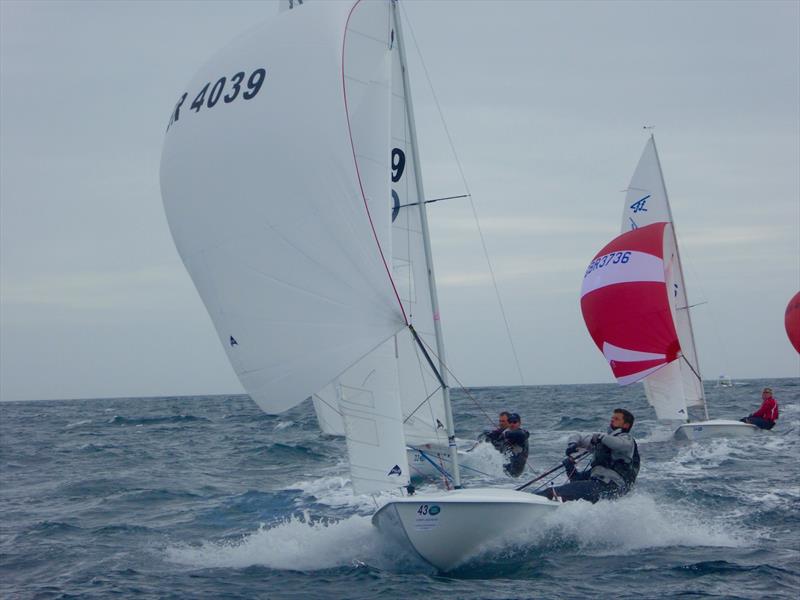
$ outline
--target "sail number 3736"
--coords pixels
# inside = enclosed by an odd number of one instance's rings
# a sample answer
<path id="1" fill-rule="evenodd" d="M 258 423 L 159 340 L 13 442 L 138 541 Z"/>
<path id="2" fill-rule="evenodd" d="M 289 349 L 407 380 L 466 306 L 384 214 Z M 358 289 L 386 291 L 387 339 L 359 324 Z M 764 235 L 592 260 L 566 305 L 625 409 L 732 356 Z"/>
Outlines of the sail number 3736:
<path id="1" fill-rule="evenodd" d="M 611 253 L 597 258 L 592 261 L 586 270 L 584 277 L 588 276 L 592 272 L 609 264 L 616 264 L 620 263 L 625 264 L 630 260 L 631 251 L 622 251 L 620 252 L 611 252 Z"/>
<path id="2" fill-rule="evenodd" d="M 208 81 L 196 94 L 194 99 L 188 107 L 189 111 L 199 113 L 201 109 L 211 109 L 218 105 L 221 99 L 222 104 L 229 104 L 240 98 L 245 101 L 254 98 L 259 92 L 266 77 L 266 68 L 259 68 L 252 71 L 249 75 L 244 71 L 237 72 L 229 79 L 225 76 L 221 76 L 215 81 Z M 181 115 L 181 111 L 189 97 L 189 93 L 185 92 L 177 102 L 171 115 L 167 130 L 178 121 Z"/>

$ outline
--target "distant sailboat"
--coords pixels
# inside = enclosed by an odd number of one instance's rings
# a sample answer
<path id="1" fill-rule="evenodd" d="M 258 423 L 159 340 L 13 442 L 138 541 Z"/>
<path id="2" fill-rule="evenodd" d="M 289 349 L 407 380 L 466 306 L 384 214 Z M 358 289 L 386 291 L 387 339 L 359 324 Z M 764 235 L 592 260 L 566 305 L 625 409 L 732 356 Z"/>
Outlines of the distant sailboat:
<path id="1" fill-rule="evenodd" d="M 758 429 L 751 425 L 731 420 L 709 420 L 708 411 L 695 342 L 679 250 L 668 198 L 654 138 L 651 134 L 646 144 L 627 191 L 623 213 L 622 233 L 597 254 L 585 273 L 581 301 L 585 321 L 593 339 L 609 362 L 618 382 L 623 385 L 642 381 L 648 401 L 654 407 L 658 420 L 684 423 L 675 430 L 675 437 L 694 440 L 708 437 L 752 435 Z M 703 407 L 705 420 L 690 423 L 688 408 L 694 406 Z"/>
<path id="2" fill-rule="evenodd" d="M 733 382 L 729 376 L 720 375 L 717 380 L 716 387 L 733 387 Z"/>
<path id="3" fill-rule="evenodd" d="M 493 540 L 556 509 L 560 504 L 535 495 L 508 489 L 460 489 L 461 482 L 409 83 L 400 20 L 396 1 L 351 1 L 295 2 L 273 20 L 248 32 L 218 53 L 194 76 L 173 110 L 162 153 L 161 186 L 166 214 L 177 248 L 206 307 L 237 376 L 254 401 L 267 413 L 280 413 L 310 397 L 337 410 L 345 433 L 352 484 L 356 494 L 403 489 L 410 482 L 406 443 L 440 439 L 447 449 L 453 490 L 391 499 L 373 516 L 374 525 L 410 544 L 424 559 L 442 570 L 450 569 Z M 334 418 L 321 421 L 321 427 L 339 427 Z"/>

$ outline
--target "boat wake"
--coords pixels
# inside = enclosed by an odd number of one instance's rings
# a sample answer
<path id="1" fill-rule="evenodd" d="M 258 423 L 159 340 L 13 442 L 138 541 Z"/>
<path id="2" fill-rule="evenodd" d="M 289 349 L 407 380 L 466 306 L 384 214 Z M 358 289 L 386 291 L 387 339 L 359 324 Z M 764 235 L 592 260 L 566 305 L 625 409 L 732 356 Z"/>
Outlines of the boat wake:
<path id="1" fill-rule="evenodd" d="M 234 540 L 215 542 L 205 542 L 199 545 L 179 545 L 168 547 L 165 552 L 168 561 L 196 568 L 229 568 L 240 569 L 256 565 L 278 570 L 311 571 L 345 567 L 359 567 L 367 564 L 378 568 L 395 570 L 428 568 L 417 557 L 382 538 L 372 525 L 369 517 L 356 515 L 340 520 L 314 520 L 307 512 L 301 515 L 295 515 L 276 525 L 268 527 L 263 525 L 255 532 Z"/>
<path id="2" fill-rule="evenodd" d="M 581 550 L 601 554 L 628 554 L 645 549 L 680 546 L 687 547 L 737 547 L 745 545 L 745 537 L 733 533 L 721 523 L 709 521 L 678 508 L 659 503 L 647 493 L 633 493 L 617 501 L 592 504 L 581 502 L 568 503 L 548 518 L 542 542 L 549 547 L 567 544 Z"/>
<path id="3" fill-rule="evenodd" d="M 753 535 L 742 530 L 737 535 L 710 522 L 659 504 L 650 495 L 637 493 L 616 502 L 602 502 L 594 505 L 584 502 L 568 503 L 541 521 L 524 524 L 512 535 L 486 545 L 459 569 L 504 563 L 509 567 L 548 557 L 588 553 L 594 556 L 630 555 L 645 549 L 673 547 L 743 547 Z M 261 525 L 257 531 L 235 539 L 204 542 L 198 545 L 181 544 L 168 547 L 165 551 L 168 561 L 194 568 L 243 568 L 258 566 L 279 570 L 306 571 L 365 566 L 393 572 L 431 572 L 432 568 L 415 555 L 410 548 L 399 545 L 383 536 L 372 526 L 370 516 L 353 515 L 343 519 L 315 519 L 306 511 L 273 525 Z"/>

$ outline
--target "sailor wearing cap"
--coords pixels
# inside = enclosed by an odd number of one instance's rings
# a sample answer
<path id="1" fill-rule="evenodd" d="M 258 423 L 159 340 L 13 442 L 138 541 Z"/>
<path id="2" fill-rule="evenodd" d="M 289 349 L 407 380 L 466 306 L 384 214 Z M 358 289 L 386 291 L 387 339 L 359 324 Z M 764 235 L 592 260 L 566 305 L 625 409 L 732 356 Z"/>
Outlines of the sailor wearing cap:
<path id="1" fill-rule="evenodd" d="M 505 473 L 513 477 L 519 477 L 522 473 L 527 463 L 529 451 L 529 432 L 521 427 L 521 419 L 519 414 L 515 413 L 510 413 L 508 417 L 508 427 L 503 433 L 503 442 L 502 451 L 507 458 L 507 462 L 504 466 Z"/>

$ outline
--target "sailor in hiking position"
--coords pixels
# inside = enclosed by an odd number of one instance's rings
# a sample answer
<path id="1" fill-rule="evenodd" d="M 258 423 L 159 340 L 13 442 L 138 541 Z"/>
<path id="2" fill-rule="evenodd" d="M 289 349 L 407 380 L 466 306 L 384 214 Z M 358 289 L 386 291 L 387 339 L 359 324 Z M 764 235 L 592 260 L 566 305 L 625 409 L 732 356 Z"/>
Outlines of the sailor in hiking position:
<path id="1" fill-rule="evenodd" d="M 495 449 L 506 457 L 507 461 L 504 465 L 504 472 L 513 477 L 520 477 L 527 463 L 529 448 L 528 440 L 530 435 L 528 431 L 521 428 L 521 418 L 519 414 L 504 411 L 499 414 L 498 428 L 490 431 L 485 431 L 479 436 L 479 440 L 491 443 Z"/>
<path id="2" fill-rule="evenodd" d="M 762 403 L 759 409 L 747 417 L 740 419 L 741 422 L 749 423 L 763 429 L 771 430 L 774 427 L 779 416 L 779 411 L 777 402 L 772 394 L 772 388 L 767 387 L 762 390 Z"/>
<path id="3" fill-rule="evenodd" d="M 511 414 L 507 411 L 503 411 L 499 413 L 498 426 L 495 430 L 486 430 L 479 436 L 479 440 L 491 443 L 495 449 L 502 452 L 503 442 L 503 435 L 509 425 L 508 418 Z"/>
<path id="4" fill-rule="evenodd" d="M 617 408 L 613 412 L 607 434 L 596 433 L 584 436 L 572 436 L 566 450 L 567 458 L 563 461 L 570 483 L 548 489 L 537 493 L 548 498 L 568 501 L 584 499 L 594 503 L 601 499 L 613 498 L 626 494 L 632 487 L 638 474 L 640 461 L 637 445 L 630 432 L 634 422 L 634 415 L 625 409 Z M 589 470 L 579 473 L 572 456 L 580 450 L 586 450 L 594 454 Z"/>
<path id="5" fill-rule="evenodd" d="M 524 470 L 527 463 L 529 451 L 529 432 L 521 427 L 521 418 L 519 414 L 515 413 L 511 413 L 508 417 L 508 428 L 503 432 L 502 441 L 503 444 L 501 450 L 508 461 L 504 464 L 504 471 L 509 475 L 513 477 L 519 477 Z"/>

